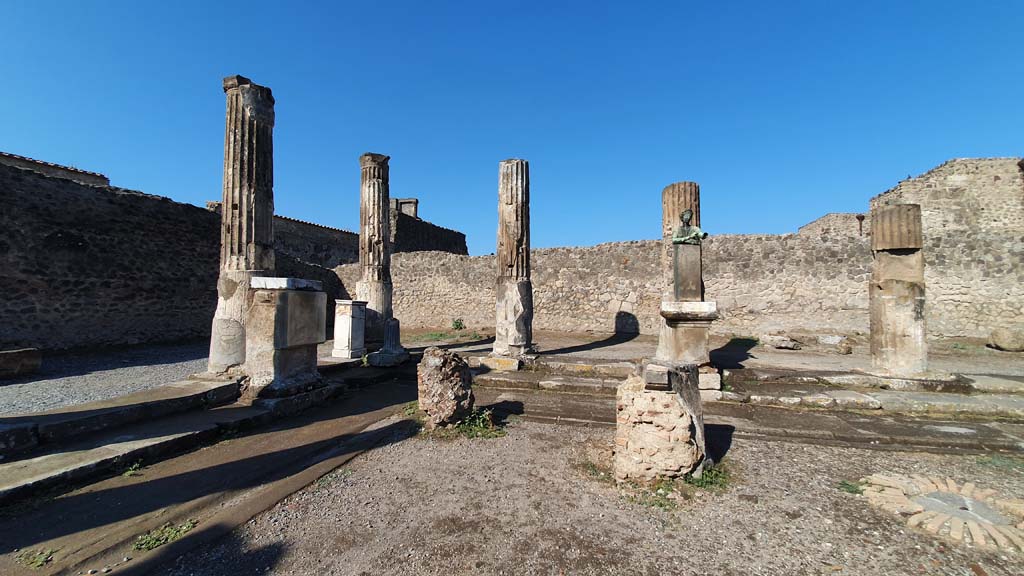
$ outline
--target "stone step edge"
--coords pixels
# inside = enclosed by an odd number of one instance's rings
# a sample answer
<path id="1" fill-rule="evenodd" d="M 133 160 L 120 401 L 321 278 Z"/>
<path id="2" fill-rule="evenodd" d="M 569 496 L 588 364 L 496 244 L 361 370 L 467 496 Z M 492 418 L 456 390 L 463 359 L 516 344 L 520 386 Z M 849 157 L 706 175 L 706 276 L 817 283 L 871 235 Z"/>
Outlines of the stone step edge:
<path id="1" fill-rule="evenodd" d="M 290 417 L 324 402 L 333 400 L 345 395 L 349 388 L 343 383 L 337 382 L 292 397 L 258 400 L 251 406 L 238 405 L 239 408 L 249 408 L 248 414 L 240 418 L 213 419 L 210 423 L 197 425 L 197 429 L 161 437 L 148 444 L 86 462 L 73 469 L 0 490 L 0 504 L 30 496 L 40 491 L 71 485 L 82 485 L 138 460 L 150 463 L 172 457 L 215 440 L 225 434 L 261 426 L 282 418 Z M 98 453 L 109 445 L 94 447 Z M 171 414 L 164 419 L 180 416 Z"/>
<path id="2" fill-rule="evenodd" d="M 1017 419 L 1024 418 L 1024 410 L 1016 409 L 1003 409 L 972 410 L 970 406 L 951 403 L 922 403 L 920 410 L 907 405 L 903 405 L 900 409 L 886 408 L 885 402 L 866 394 L 856 393 L 865 396 L 868 400 L 854 400 L 840 401 L 836 397 L 832 403 L 823 398 L 827 394 L 813 394 L 805 396 L 779 396 L 744 393 L 740 394 L 726 390 L 717 401 L 739 404 L 746 404 L 812 410 L 837 411 L 874 411 L 890 414 L 959 416 L 993 418 L 1006 418 Z"/>
<path id="3" fill-rule="evenodd" d="M 203 389 L 194 392 L 132 404 L 89 410 L 88 406 L 102 402 L 90 403 L 69 407 L 79 409 L 84 408 L 78 416 L 73 413 L 52 423 L 46 422 L 46 418 L 56 416 L 55 412 L 39 413 L 39 421 L 30 420 L 33 414 L 16 415 L 17 418 L 25 418 L 26 422 L 7 425 L 0 424 L 0 462 L 10 461 L 12 456 L 18 459 L 29 456 L 37 449 L 44 449 L 71 439 L 78 440 L 84 435 L 108 431 L 145 421 L 200 409 L 207 409 L 228 404 L 238 399 L 240 392 L 240 379 L 228 380 L 209 380 L 195 378 L 163 385 L 167 387 L 182 387 L 186 385 L 207 384 Z M 141 398 L 145 397 L 144 391 L 136 394 Z"/>
<path id="4" fill-rule="evenodd" d="M 473 375 L 473 386 L 477 386 L 491 389 L 518 390 L 534 390 L 559 393 L 601 396 L 614 396 L 621 381 L 610 379 L 602 379 L 575 377 L 537 377 L 517 378 L 487 373 Z"/>

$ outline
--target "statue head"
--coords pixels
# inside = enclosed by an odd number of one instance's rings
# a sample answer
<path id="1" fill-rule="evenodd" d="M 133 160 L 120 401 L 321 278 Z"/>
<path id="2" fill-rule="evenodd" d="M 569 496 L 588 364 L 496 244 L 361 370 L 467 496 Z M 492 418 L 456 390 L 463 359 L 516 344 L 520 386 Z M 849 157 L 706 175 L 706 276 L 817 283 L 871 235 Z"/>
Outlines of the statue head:
<path id="1" fill-rule="evenodd" d="M 690 209 L 686 209 L 680 214 L 680 218 L 683 224 L 689 226 L 693 216 L 693 211 Z"/>

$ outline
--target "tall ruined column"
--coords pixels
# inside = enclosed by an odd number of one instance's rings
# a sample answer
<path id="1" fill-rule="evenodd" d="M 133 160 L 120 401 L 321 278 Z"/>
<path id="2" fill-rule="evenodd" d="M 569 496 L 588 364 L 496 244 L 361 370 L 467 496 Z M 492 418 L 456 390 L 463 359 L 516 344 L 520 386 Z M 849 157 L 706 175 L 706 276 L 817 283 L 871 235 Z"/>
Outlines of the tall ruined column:
<path id="1" fill-rule="evenodd" d="M 926 340 L 924 264 L 920 205 L 903 204 L 878 207 L 871 214 L 873 266 L 869 295 L 872 366 L 874 370 L 889 376 L 914 378 L 927 373 L 927 345 Z"/>
<path id="2" fill-rule="evenodd" d="M 493 354 L 503 356 L 520 356 L 532 350 L 533 297 L 530 276 L 529 170 L 528 161 L 510 158 L 499 163 L 499 215 L 497 237 L 496 333 Z"/>
<path id="3" fill-rule="evenodd" d="M 360 157 L 361 175 L 360 204 L 359 260 L 363 274 L 356 287 L 357 299 L 366 302 L 366 342 L 379 345 L 384 339 L 386 321 L 392 317 L 392 284 L 390 268 L 391 249 L 390 238 L 389 156 L 367 152 Z"/>
<path id="4" fill-rule="evenodd" d="M 252 277 L 269 275 L 274 271 L 273 226 L 273 153 L 274 99 L 269 88 L 254 84 L 247 78 L 235 75 L 222 80 L 227 103 L 224 155 L 220 268 L 218 283 L 218 303 L 213 322 L 208 370 L 219 374 L 245 362 L 245 318 L 252 299 L 250 284 Z"/>

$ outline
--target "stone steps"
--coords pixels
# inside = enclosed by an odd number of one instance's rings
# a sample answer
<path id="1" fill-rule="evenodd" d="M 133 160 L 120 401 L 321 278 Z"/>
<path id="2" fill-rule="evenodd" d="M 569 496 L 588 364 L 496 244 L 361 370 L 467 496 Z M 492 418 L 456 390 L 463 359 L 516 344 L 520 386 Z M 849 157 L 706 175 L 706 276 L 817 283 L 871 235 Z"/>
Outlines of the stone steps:
<path id="1" fill-rule="evenodd" d="M 473 385 L 488 388 L 508 390 L 539 390 L 573 394 L 578 394 L 614 397 L 621 380 L 608 378 L 593 378 L 573 376 L 572 377 L 533 371 L 504 372 L 490 371 L 488 372 L 475 372 L 473 378 Z"/>
<path id="2" fill-rule="evenodd" d="M 20 498 L 48 488 L 78 483 L 126 469 L 136 462 L 148 464 L 208 443 L 227 433 L 265 424 L 278 419 L 294 415 L 312 407 L 326 404 L 343 394 L 349 388 L 342 381 L 335 381 L 325 386 L 289 397 L 257 400 L 251 405 L 240 403 L 174 414 L 88 434 L 76 440 L 64 442 L 16 460 L 0 463 L 0 502 Z"/>
<path id="3" fill-rule="evenodd" d="M 225 432 L 268 420 L 272 414 L 269 409 L 234 405 L 214 409 L 175 415 L 92 434 L 86 439 L 64 444 L 30 457 L 0 464 L 0 503 L 60 485 L 81 482 L 114 470 L 126 469 L 136 462 L 147 464 L 172 454 L 180 453 L 219 436 Z"/>
<path id="4" fill-rule="evenodd" d="M 239 382 L 234 379 L 192 379 L 173 383 L 112 399 L 67 407 L 49 411 L 0 417 L 0 461 L 9 460 L 19 454 L 80 438 L 85 435 L 129 425 L 173 414 L 223 405 L 235 401 L 239 395 Z"/>
<path id="5" fill-rule="evenodd" d="M 631 375 L 635 368 L 635 364 L 631 362 L 592 362 L 550 359 L 541 357 L 526 365 L 528 370 L 568 376 L 577 376 L 597 378 L 624 379 Z"/>

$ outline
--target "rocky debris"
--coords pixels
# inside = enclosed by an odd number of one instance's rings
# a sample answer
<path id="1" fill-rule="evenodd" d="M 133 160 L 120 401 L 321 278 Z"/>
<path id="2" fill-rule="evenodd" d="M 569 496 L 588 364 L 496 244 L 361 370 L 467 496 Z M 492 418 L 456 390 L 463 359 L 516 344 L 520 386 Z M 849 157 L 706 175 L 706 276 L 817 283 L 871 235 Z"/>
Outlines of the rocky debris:
<path id="1" fill-rule="evenodd" d="M 452 425 L 471 413 L 474 405 L 474 398 L 471 386 L 472 380 L 468 364 L 457 354 L 434 347 L 425 350 L 422 359 L 418 366 L 417 372 L 419 407 L 426 413 L 425 428 L 430 430 L 440 426 Z"/>
<path id="2" fill-rule="evenodd" d="M 762 335 L 759 339 L 760 343 L 765 346 L 769 346 L 778 349 L 798 350 L 802 349 L 802 344 L 796 340 L 784 335 Z"/>
<path id="3" fill-rule="evenodd" d="M 822 335 L 817 338 L 819 345 L 829 350 L 843 355 L 852 354 L 852 345 L 847 337 L 839 335 Z"/>
<path id="4" fill-rule="evenodd" d="M 1005 351 L 1018 352 L 1024 351 L 1024 327 L 1020 328 L 998 328 L 993 330 L 990 335 L 989 346 L 996 349 Z"/>

